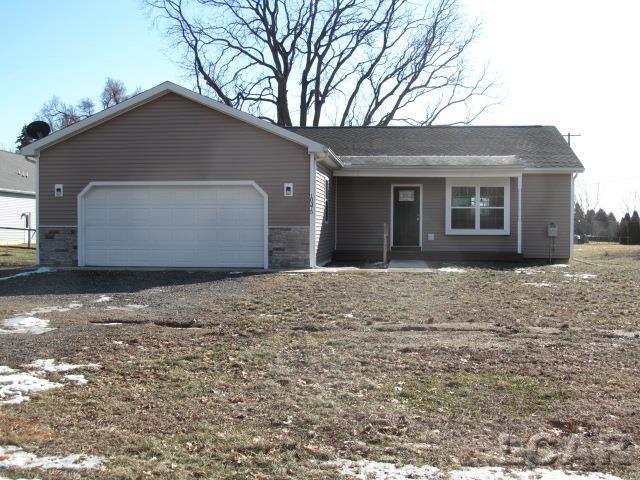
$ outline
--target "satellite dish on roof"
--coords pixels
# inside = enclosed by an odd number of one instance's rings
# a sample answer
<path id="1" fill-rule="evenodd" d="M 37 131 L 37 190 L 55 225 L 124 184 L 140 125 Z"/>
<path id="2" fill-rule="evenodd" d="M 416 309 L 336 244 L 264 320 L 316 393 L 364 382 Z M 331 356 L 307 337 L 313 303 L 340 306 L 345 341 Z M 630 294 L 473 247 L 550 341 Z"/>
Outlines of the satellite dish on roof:
<path id="1" fill-rule="evenodd" d="M 26 132 L 29 137 L 33 139 L 38 140 L 43 138 L 50 134 L 51 128 L 47 122 L 41 121 L 35 121 L 31 123 L 26 127 Z"/>

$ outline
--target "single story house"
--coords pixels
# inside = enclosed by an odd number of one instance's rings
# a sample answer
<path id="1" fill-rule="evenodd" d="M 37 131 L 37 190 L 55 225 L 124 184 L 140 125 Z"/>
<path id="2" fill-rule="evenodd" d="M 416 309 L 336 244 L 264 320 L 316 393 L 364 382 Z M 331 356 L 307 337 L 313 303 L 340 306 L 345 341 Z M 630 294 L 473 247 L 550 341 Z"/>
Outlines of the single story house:
<path id="1" fill-rule="evenodd" d="M 24 230 L 16 230 L 26 228 L 35 228 L 36 222 L 35 214 L 36 206 L 35 181 L 35 161 L 18 154 L 4 151 L 0 151 L 0 245 L 7 245 L 27 243 L 31 234 L 32 241 L 36 241 L 34 234 Z"/>
<path id="2" fill-rule="evenodd" d="M 573 179 L 584 167 L 555 127 L 330 127 L 282 128 L 171 83 L 164 83 L 27 146 L 21 152 L 38 160 L 39 260 L 42 265 L 271 268 L 310 267 L 325 264 L 333 259 L 372 260 L 382 259 L 387 224 L 389 254 L 409 258 L 540 259 L 568 259 L 572 253 Z"/>

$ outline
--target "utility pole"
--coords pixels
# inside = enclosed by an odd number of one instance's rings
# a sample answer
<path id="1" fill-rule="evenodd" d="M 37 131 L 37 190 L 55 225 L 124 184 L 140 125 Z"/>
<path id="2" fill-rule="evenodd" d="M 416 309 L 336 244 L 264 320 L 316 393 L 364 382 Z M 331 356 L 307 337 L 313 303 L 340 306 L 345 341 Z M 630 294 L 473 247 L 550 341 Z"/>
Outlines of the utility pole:
<path id="1" fill-rule="evenodd" d="M 571 138 L 574 137 L 579 137 L 582 135 L 580 134 L 573 134 L 569 132 L 565 135 L 562 136 L 567 138 L 568 145 L 571 146 Z"/>

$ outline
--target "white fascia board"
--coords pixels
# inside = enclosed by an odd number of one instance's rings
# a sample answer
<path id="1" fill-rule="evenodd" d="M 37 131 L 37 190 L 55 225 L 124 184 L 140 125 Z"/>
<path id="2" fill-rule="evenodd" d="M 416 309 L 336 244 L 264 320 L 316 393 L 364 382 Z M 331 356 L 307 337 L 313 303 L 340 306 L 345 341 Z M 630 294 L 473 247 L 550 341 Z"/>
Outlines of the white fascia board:
<path id="1" fill-rule="evenodd" d="M 525 168 L 523 173 L 530 174 L 560 174 L 579 173 L 583 173 L 586 169 L 584 167 L 566 168 L 537 168 L 533 167 L 531 168 Z"/>
<path id="2" fill-rule="evenodd" d="M 484 167 L 480 168 L 472 167 L 444 168 L 432 168 L 346 168 L 334 172 L 334 176 L 365 177 L 504 177 L 517 176 L 523 172 L 522 167 L 514 168 L 500 168 Z"/>
<path id="3" fill-rule="evenodd" d="M 22 148 L 19 152 L 24 155 L 34 155 L 43 150 L 70 137 L 89 129 L 162 96 L 168 93 L 174 93 L 248 124 L 286 139 L 294 143 L 307 147 L 309 153 L 323 153 L 329 151 L 325 146 L 300 135 L 236 109 L 217 101 L 170 82 L 165 82 L 159 85 L 132 97 L 117 105 L 106 109 L 63 129 L 59 130 L 44 138 L 34 142 Z"/>

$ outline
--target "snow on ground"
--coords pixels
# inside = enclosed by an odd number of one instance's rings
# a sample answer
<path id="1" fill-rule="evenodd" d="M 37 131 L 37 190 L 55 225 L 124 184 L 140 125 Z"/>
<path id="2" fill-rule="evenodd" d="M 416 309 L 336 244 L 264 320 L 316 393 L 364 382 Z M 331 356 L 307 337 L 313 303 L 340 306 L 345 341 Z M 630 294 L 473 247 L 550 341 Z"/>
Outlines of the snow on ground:
<path id="1" fill-rule="evenodd" d="M 570 266 L 567 264 L 553 264 L 549 266 L 552 268 L 567 268 Z"/>
<path id="2" fill-rule="evenodd" d="M 102 457 L 90 456 L 79 454 L 74 454 L 63 457 L 48 456 L 38 457 L 37 455 L 27 452 L 16 446 L 0 446 L 0 468 L 30 469 L 34 468 L 47 469 L 67 469 L 71 470 L 90 469 L 94 469 L 102 465 L 105 461 Z"/>
<path id="3" fill-rule="evenodd" d="M 45 267 L 41 267 L 37 269 L 30 271 L 18 273 L 10 276 L 0 278 L 0 281 L 8 280 L 16 278 L 28 276 L 36 274 L 47 273 L 52 273 L 56 271 L 56 270 L 51 268 Z"/>
<path id="4" fill-rule="evenodd" d="M 0 335 L 5 334 L 13 334 L 17 333 L 22 334 L 36 334 L 34 335 L 42 334 L 46 332 L 54 330 L 56 328 L 49 327 L 49 320 L 42 319 L 31 316 L 18 316 L 0 321 Z"/>
<path id="5" fill-rule="evenodd" d="M 326 464 L 339 468 L 339 472 L 343 475 L 361 480 L 461 480 L 621 480 L 620 478 L 612 475 L 596 472 L 589 472 L 583 473 L 571 471 L 556 470 L 545 468 L 537 468 L 529 470 L 507 469 L 500 467 L 471 467 L 445 472 L 435 467 L 429 466 L 397 465 L 388 463 L 364 460 L 357 461 L 345 460 L 338 460 Z"/>
<path id="6" fill-rule="evenodd" d="M 441 272 L 454 273 L 464 273 L 465 271 L 464 269 L 456 267 L 442 267 L 437 270 Z"/>
<path id="7" fill-rule="evenodd" d="M 572 274 L 566 273 L 565 272 L 564 277 L 571 278 L 576 278 L 586 280 L 595 278 L 598 276 L 595 274 L 584 273 L 582 274 Z"/>
<path id="8" fill-rule="evenodd" d="M 528 283 L 524 283 L 524 285 L 525 285 L 531 286 L 539 288 L 549 287 L 553 287 L 554 285 L 550 283 L 546 282 L 526 282 Z"/>
<path id="9" fill-rule="evenodd" d="M 107 310 L 116 310 L 133 311 L 141 309 L 147 308 L 147 305 L 132 304 L 128 304 L 124 306 L 106 306 Z"/>
<path id="10" fill-rule="evenodd" d="M 443 478 L 441 472 L 438 468 L 429 466 L 418 467 L 411 465 L 397 466 L 393 464 L 380 462 L 363 460 L 359 461 L 343 460 L 334 461 L 328 463 L 340 468 L 339 469 L 340 474 L 363 480 L 402 480 L 406 479 L 427 480 L 438 480 Z"/>
<path id="11" fill-rule="evenodd" d="M 84 385 L 88 383 L 88 382 L 84 375 L 80 374 L 66 374 L 68 375 L 64 375 L 64 379 L 75 383 L 79 385 Z"/>
<path id="12" fill-rule="evenodd" d="M 79 302 L 75 301 L 70 303 L 65 307 L 59 306 L 37 307 L 30 311 L 25 313 L 25 315 L 30 315 L 30 316 L 55 312 L 65 312 L 69 311 L 73 309 L 81 308 L 83 305 Z"/>
<path id="13" fill-rule="evenodd" d="M 524 267 L 522 268 L 517 268 L 513 271 L 520 274 L 532 275 L 539 274 L 544 274 L 544 270 L 543 270 L 536 268 L 528 267 Z"/>
<path id="14" fill-rule="evenodd" d="M 30 364 L 24 365 L 24 367 L 33 368 L 40 371 L 49 373 L 54 372 L 64 372 L 77 369 L 84 368 L 89 368 L 94 369 L 101 368 L 101 364 L 82 364 L 56 363 L 56 359 L 38 359 Z"/>
<path id="15" fill-rule="evenodd" d="M 0 405 L 18 404 L 30 399 L 27 393 L 45 391 L 50 389 L 63 387 L 65 383 L 53 382 L 43 377 L 48 373 L 61 372 L 65 372 L 81 368 L 100 368 L 100 364 L 78 364 L 58 363 L 53 359 L 39 359 L 30 364 L 24 366 L 35 370 L 24 372 L 19 372 L 7 366 L 0 366 Z M 85 385 L 87 381 L 84 375 L 65 375 L 64 380 L 80 385 Z"/>
<path id="16" fill-rule="evenodd" d="M 111 296 L 101 295 L 98 299 L 94 300 L 94 303 L 102 303 L 107 302 L 112 300 L 112 298 Z"/>
<path id="17" fill-rule="evenodd" d="M 18 372 L 12 371 L 4 374 L 0 373 L 0 405 L 5 404 L 17 404 L 29 400 L 29 396 L 25 393 L 45 391 L 50 389 L 62 387 L 63 384 L 51 381 L 28 373 Z M 12 370 L 7 367 L 3 367 L 4 371 Z"/>

